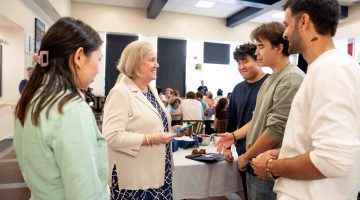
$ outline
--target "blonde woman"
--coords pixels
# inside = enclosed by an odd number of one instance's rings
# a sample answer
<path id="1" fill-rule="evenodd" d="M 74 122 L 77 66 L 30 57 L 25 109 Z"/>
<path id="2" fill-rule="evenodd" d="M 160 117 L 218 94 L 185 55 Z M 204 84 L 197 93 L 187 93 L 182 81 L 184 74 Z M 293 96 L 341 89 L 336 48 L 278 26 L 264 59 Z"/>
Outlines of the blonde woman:
<path id="1" fill-rule="evenodd" d="M 149 83 L 156 79 L 157 70 L 159 67 L 157 60 L 156 52 L 150 43 L 143 41 L 136 41 L 131 43 L 124 49 L 119 62 L 118 68 L 123 75 L 118 83 L 113 87 L 108 96 L 105 105 L 104 110 L 103 133 L 107 139 L 109 158 L 109 165 L 112 176 L 111 187 L 112 195 L 112 199 L 116 200 L 121 199 L 172 199 L 172 155 L 170 142 L 176 135 L 171 132 L 181 126 L 170 127 L 171 121 L 171 116 L 161 101 L 156 90 Z"/>

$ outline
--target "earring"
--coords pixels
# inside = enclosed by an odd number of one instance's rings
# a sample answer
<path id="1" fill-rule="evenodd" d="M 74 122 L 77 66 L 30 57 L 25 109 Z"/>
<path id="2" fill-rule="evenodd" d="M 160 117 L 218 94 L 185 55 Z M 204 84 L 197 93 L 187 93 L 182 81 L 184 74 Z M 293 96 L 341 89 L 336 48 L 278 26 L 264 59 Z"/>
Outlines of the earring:
<path id="1" fill-rule="evenodd" d="M 79 64 L 75 65 L 78 67 L 76 68 L 80 68 L 80 65 Z"/>

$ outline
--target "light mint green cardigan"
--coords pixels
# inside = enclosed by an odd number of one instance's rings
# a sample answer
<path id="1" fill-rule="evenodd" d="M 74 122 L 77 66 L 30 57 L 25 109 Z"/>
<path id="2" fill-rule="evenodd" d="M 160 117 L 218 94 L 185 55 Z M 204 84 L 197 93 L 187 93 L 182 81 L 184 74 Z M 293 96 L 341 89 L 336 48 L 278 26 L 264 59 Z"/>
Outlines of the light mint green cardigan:
<path id="1" fill-rule="evenodd" d="M 40 116 L 40 124 L 37 128 L 31 121 L 31 112 L 26 117 L 24 127 L 21 126 L 20 121 L 16 119 L 15 126 L 14 145 L 18 161 L 24 178 L 31 192 L 31 200 L 61 200 L 65 199 L 74 200 L 108 200 L 110 196 L 109 188 L 107 183 L 108 175 L 108 165 L 106 145 L 106 141 L 100 133 L 92 112 L 90 108 L 83 99 L 79 99 L 66 103 L 63 109 L 64 113 L 60 115 L 57 110 L 57 103 L 51 108 L 49 119 L 46 119 L 46 109 L 43 110 Z"/>

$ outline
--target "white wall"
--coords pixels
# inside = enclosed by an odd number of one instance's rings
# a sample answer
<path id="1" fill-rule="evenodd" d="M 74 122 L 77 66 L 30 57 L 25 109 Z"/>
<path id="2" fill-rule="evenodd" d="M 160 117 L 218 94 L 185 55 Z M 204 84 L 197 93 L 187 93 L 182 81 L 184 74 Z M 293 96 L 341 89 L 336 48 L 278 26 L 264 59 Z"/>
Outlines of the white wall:
<path id="1" fill-rule="evenodd" d="M 19 97 L 18 85 L 20 81 L 24 78 L 25 74 L 24 69 L 25 64 L 24 47 L 24 43 L 25 37 L 23 28 L 17 27 L 5 27 L 1 27 L 0 35 L 8 41 L 10 45 L 3 45 L 3 56 L 2 54 L 3 62 L 3 67 L 2 71 L 4 75 L 2 76 L 3 82 L 3 88 L 2 86 L 3 95 L 1 98 L 5 101 L 9 103 L 15 103 Z"/>
<path id="2" fill-rule="evenodd" d="M 243 80 L 237 69 L 237 64 L 231 57 L 236 45 L 249 41 L 249 36 L 252 30 L 256 28 L 259 24 L 255 23 L 245 23 L 233 28 L 225 27 L 225 19 L 166 12 L 161 12 L 157 19 L 147 19 L 145 10 L 121 7 L 102 6 L 89 4 L 77 3 L 72 3 L 72 9 L 73 17 L 82 19 L 96 29 L 105 32 L 124 34 L 138 34 L 141 40 L 145 40 L 151 42 L 156 48 L 157 44 L 157 37 L 161 37 L 187 40 L 186 91 L 196 91 L 199 85 L 201 80 L 205 80 L 205 85 L 215 94 L 220 87 L 226 94 L 232 91 L 233 87 L 239 82 Z M 230 44 L 230 65 L 203 64 L 203 45 L 204 41 Z M 100 88 L 104 88 L 104 79 L 100 82 L 95 82 L 92 87 L 97 88 L 95 91 L 103 91 Z M 200 71 L 195 69 L 195 63 L 202 63 L 202 70 Z M 297 60 L 297 55 L 294 55 L 289 58 L 294 64 Z M 272 73 L 271 68 L 263 68 L 265 72 Z M 155 80 L 151 84 L 155 85 Z M 193 57 L 197 57 L 196 61 Z M 104 93 L 99 94 L 104 95 Z"/>
<path id="3" fill-rule="evenodd" d="M 64 17 L 65 16 L 71 16 L 71 0 L 60 0 L 62 1 L 56 0 L 48 0 L 53 7 L 60 15 L 60 16 Z"/>
<path id="4" fill-rule="evenodd" d="M 233 28 L 226 27 L 224 19 L 213 18 L 201 16 L 165 12 L 161 12 L 157 19 L 147 19 L 145 10 L 120 7 L 103 6 L 79 3 L 72 3 L 72 16 L 81 19 L 99 31 L 123 34 L 140 34 L 140 40 L 145 40 L 151 42 L 156 48 L 157 44 L 157 37 L 161 37 L 187 40 L 186 89 L 195 91 L 200 84 L 200 80 L 205 80 L 206 84 L 214 94 L 218 88 L 223 89 L 224 93 L 231 92 L 235 84 L 242 80 L 240 75 L 237 70 L 237 65 L 233 60 L 230 56 L 231 61 L 230 65 L 214 65 L 204 64 L 201 71 L 195 70 L 194 65 L 203 60 L 203 41 L 229 43 L 237 42 L 238 43 L 248 42 L 250 32 L 258 25 L 253 23 L 246 23 L 240 26 Z M 99 82 L 95 82 L 91 87 L 98 88 L 93 91 L 100 92 L 100 88 L 104 88 L 104 78 Z M 232 45 L 230 50 L 231 54 L 236 45 Z M 194 55 L 198 57 L 197 61 L 193 60 Z M 226 81 L 219 81 L 225 78 L 226 76 Z M 155 80 L 151 84 L 155 85 Z"/>
<path id="5" fill-rule="evenodd" d="M 3 93 L 0 99 L 0 140 L 13 135 L 14 119 L 13 115 L 14 110 L 12 105 L 15 105 L 19 97 L 18 86 L 19 82 L 25 77 L 25 70 L 30 62 L 31 54 L 29 55 L 25 45 L 28 41 L 28 37 L 29 35 L 33 40 L 34 36 L 35 17 L 39 19 L 46 24 L 47 28 L 53 22 L 40 8 L 31 1 L 25 0 L 13 0 L 9 1 L 5 0 L 0 0 L 0 19 L 6 18 L 8 22 L 11 26 L 0 24 L 0 36 L 10 43 L 7 45 L 3 45 L 2 81 L 2 89 Z M 33 41 L 30 42 L 33 47 Z"/>
<path id="6" fill-rule="evenodd" d="M 23 79 L 24 75 L 24 65 L 25 61 L 24 52 L 24 40 L 25 36 L 24 31 L 21 27 L 17 27 L 13 26 L 9 27 L 4 26 L 0 26 L 0 38 L 6 38 L 9 44 L 2 46 L 2 75 L 2 97 L 0 97 L 0 140 L 1 140 L 10 136 L 13 134 L 13 109 L 11 105 L 15 105 L 19 97 L 18 84 Z"/>
<path id="7" fill-rule="evenodd" d="M 349 16 L 341 22 L 338 26 L 338 28 L 335 37 L 336 40 L 341 39 L 352 38 L 359 37 L 360 35 L 360 28 L 359 30 L 360 24 L 360 3 L 349 8 Z"/>
<path id="8" fill-rule="evenodd" d="M 14 122 L 14 108 L 16 108 L 12 105 L 4 104 L 1 99 L 0 102 L 0 141 L 4 139 L 9 138 L 13 136 Z"/>
<path id="9" fill-rule="evenodd" d="M 72 11 L 71 12 L 73 17 L 79 18 L 92 26 L 98 31 L 120 33 L 127 33 L 140 34 L 152 36 L 180 38 L 204 39 L 221 41 L 238 42 L 244 42 L 248 40 L 249 34 L 257 25 L 253 23 L 245 23 L 239 26 L 232 28 L 226 27 L 225 19 L 214 18 L 202 16 L 198 16 L 186 14 L 173 13 L 162 11 L 156 19 L 150 19 L 146 18 L 146 10 L 121 7 L 104 6 L 98 5 L 78 3 L 73 2 L 71 7 Z"/>
<path id="10" fill-rule="evenodd" d="M 211 64 L 203 63 L 203 50 L 204 40 L 189 39 L 187 43 L 187 55 L 186 78 L 186 91 L 197 91 L 197 89 L 200 85 L 201 80 L 204 80 L 204 84 L 208 87 L 208 90 L 212 92 L 216 96 L 217 89 L 221 88 L 226 96 L 227 92 L 232 92 L 234 86 L 239 82 L 243 80 L 237 69 L 237 64 L 232 57 L 232 53 L 238 44 L 232 43 L 227 43 L 230 44 L 230 65 L 215 64 Z M 202 70 L 196 70 L 195 67 L 196 63 L 202 63 L 202 66 Z M 214 42 L 212 41 L 205 41 L 208 42 Z M 196 57 L 196 59 L 193 58 Z"/>

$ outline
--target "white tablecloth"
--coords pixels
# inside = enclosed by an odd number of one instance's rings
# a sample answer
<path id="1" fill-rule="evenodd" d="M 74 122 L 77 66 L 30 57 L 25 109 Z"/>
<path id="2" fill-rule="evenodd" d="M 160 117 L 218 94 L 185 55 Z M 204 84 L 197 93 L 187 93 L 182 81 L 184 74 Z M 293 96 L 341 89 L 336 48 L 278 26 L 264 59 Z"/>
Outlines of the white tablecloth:
<path id="1" fill-rule="evenodd" d="M 227 194 L 239 191 L 242 191 L 242 183 L 238 169 L 236 160 L 232 163 L 228 163 L 225 161 L 218 162 L 213 164 L 207 164 L 185 158 L 186 155 L 190 155 L 193 148 L 186 149 L 178 148 L 180 149 L 173 154 L 174 159 L 173 188 L 173 194 L 174 200 L 192 198 L 205 198 L 209 196 L 223 196 Z M 216 150 L 212 143 L 208 146 L 201 146 L 197 149 L 206 149 L 206 153 L 216 153 Z M 237 157 L 233 151 L 234 158 L 238 158 Z"/>

